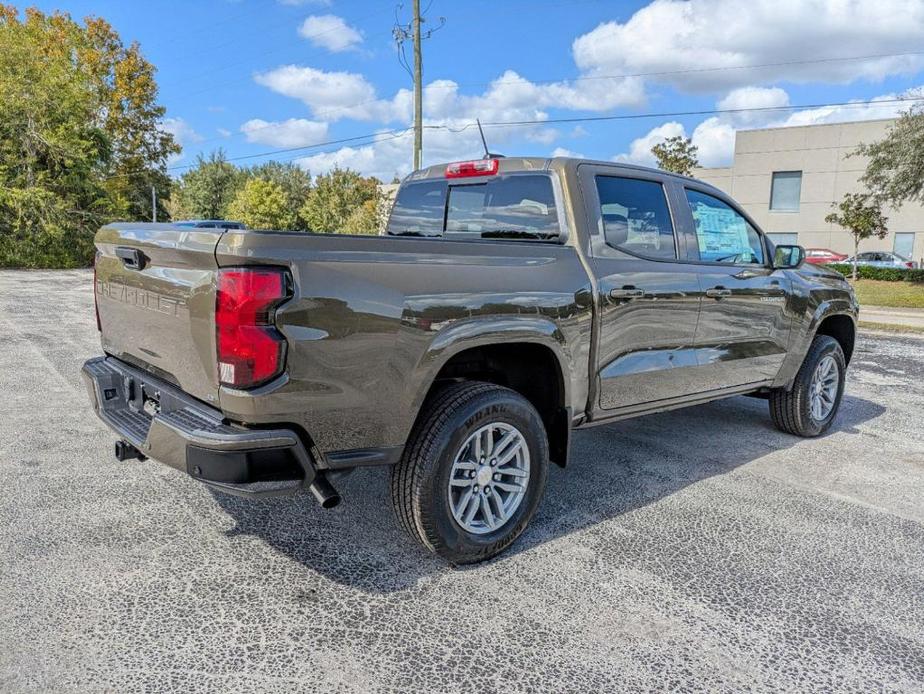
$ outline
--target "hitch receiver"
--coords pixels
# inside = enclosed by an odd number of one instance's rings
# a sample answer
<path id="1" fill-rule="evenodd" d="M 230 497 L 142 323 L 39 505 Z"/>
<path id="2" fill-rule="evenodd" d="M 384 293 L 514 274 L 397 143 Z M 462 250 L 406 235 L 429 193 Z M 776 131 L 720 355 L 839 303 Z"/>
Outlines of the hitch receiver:
<path id="1" fill-rule="evenodd" d="M 120 440 L 115 443 L 114 449 L 116 460 L 123 461 L 134 459 L 141 461 L 147 460 L 147 457 L 139 451 L 136 447 L 124 440 Z"/>

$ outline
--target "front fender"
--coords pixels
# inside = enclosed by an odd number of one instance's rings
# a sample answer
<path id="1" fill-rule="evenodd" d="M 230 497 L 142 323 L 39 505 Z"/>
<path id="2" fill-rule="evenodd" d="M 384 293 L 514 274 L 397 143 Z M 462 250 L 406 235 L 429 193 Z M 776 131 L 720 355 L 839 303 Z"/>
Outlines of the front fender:
<path id="1" fill-rule="evenodd" d="M 844 315 L 850 317 L 856 330 L 857 314 L 857 305 L 848 297 L 835 297 L 820 302 L 811 309 L 811 304 L 803 316 L 793 324 L 793 330 L 790 342 L 790 348 L 773 386 L 790 389 L 821 323 L 826 319 L 835 315 Z"/>

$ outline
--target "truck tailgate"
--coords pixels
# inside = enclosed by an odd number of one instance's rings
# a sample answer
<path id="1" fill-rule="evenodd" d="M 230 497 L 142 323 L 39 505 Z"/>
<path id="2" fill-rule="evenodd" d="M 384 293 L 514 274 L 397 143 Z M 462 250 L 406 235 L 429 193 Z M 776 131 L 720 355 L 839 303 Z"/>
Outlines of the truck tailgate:
<path id="1" fill-rule="evenodd" d="M 186 229 L 164 224 L 141 224 L 119 223 L 103 227 L 96 235 L 96 276 L 95 289 L 104 351 L 174 383 L 191 395 L 202 400 L 215 402 L 218 394 L 214 317 L 217 267 L 215 249 L 224 229 Z"/>

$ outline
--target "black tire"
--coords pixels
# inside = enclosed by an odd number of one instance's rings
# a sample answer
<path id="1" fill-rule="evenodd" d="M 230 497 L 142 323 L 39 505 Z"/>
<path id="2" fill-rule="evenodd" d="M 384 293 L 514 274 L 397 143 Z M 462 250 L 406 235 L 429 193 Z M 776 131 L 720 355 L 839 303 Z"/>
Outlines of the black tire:
<path id="1" fill-rule="evenodd" d="M 795 435 L 808 438 L 818 436 L 828 430 L 838 413 L 844 389 L 846 368 L 846 361 L 840 345 L 833 337 L 818 334 L 814 339 L 798 372 L 791 390 L 777 389 L 770 393 L 769 406 L 771 417 L 775 426 L 782 431 Z M 837 389 L 833 408 L 822 420 L 816 420 L 811 411 L 811 395 L 812 379 L 820 362 L 828 355 L 832 356 L 837 366 L 838 376 Z"/>
<path id="2" fill-rule="evenodd" d="M 532 404 L 514 390 L 483 382 L 462 382 L 445 386 L 427 401 L 408 441 L 402 459 L 392 470 L 390 479 L 392 503 L 400 524 L 411 537 L 454 564 L 468 564 L 486 560 L 505 550 L 518 538 L 535 513 L 546 484 L 549 452 L 546 432 L 540 416 Z M 465 530 L 453 517 L 448 491 L 449 480 L 455 455 L 475 431 L 492 422 L 515 426 L 522 435 L 529 453 L 530 472 L 522 502 L 499 529 L 483 534 L 474 534 Z"/>

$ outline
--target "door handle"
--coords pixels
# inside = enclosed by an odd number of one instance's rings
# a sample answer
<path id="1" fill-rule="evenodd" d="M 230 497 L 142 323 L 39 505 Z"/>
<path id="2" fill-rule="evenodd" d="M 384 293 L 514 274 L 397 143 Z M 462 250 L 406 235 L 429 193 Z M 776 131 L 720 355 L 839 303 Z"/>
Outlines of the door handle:
<path id="1" fill-rule="evenodd" d="M 610 298 L 615 299 L 626 299 L 641 298 L 645 296 L 645 291 L 631 286 L 611 289 L 609 293 Z"/>
<path id="2" fill-rule="evenodd" d="M 114 254 L 121 259 L 123 264 L 126 268 L 139 270 L 144 268 L 146 257 L 139 249 L 124 247 L 117 247 Z"/>
<path id="3" fill-rule="evenodd" d="M 732 292 L 731 290 L 720 286 L 709 289 L 704 293 L 708 297 L 718 299 L 725 297 L 731 296 Z"/>

